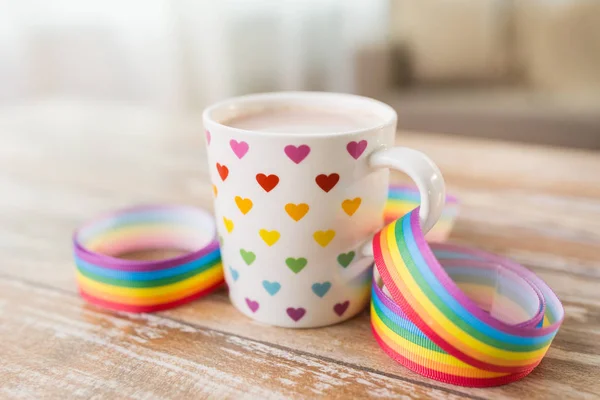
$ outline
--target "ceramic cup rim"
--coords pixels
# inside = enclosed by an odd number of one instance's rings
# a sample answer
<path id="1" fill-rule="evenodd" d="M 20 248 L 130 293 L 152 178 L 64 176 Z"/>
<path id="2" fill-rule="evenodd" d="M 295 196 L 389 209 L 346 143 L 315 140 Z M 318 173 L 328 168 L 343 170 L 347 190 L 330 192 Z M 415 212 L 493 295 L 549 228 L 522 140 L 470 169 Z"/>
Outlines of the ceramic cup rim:
<path id="1" fill-rule="evenodd" d="M 372 98 L 353 94 L 328 92 L 292 91 L 285 91 L 281 92 L 273 92 L 259 93 L 233 97 L 216 103 L 206 108 L 202 114 L 205 125 L 210 124 L 221 129 L 228 130 L 237 134 L 251 134 L 257 137 L 273 137 L 317 138 L 324 138 L 348 135 L 360 135 L 395 125 L 397 121 L 397 113 L 392 107 L 385 103 Z M 215 119 L 215 114 L 228 111 L 234 113 L 237 109 L 241 109 L 269 104 L 283 104 L 290 103 L 310 105 L 312 107 L 319 104 L 330 105 L 339 109 L 343 113 L 359 107 L 376 115 L 380 121 L 369 126 L 358 129 L 342 130 L 335 132 L 295 133 L 285 132 L 270 132 L 242 129 L 223 124 Z"/>

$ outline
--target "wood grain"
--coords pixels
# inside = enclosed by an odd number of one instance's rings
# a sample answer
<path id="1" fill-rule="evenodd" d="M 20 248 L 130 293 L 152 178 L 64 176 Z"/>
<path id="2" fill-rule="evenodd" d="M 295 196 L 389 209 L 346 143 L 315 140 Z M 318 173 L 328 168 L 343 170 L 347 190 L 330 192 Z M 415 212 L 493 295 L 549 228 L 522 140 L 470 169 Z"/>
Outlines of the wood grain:
<path id="1" fill-rule="evenodd" d="M 89 397 L 100 395 L 107 398 L 235 398 L 248 397 L 265 399 L 299 397 L 303 398 L 326 397 L 346 398 L 371 395 L 384 398 L 401 393 L 416 399 L 430 396 L 458 398 L 454 391 L 416 385 L 411 381 L 360 368 L 237 335 L 161 317 L 106 312 L 83 304 L 71 294 L 3 278 L 0 282 L 0 290 L 8 300 L 2 303 L 2 323 L 0 330 L 3 339 L 0 348 L 3 358 L 0 369 L 4 381 L 0 393 L 12 397 L 26 396 L 34 398 Z"/>
<path id="2" fill-rule="evenodd" d="M 600 153 L 587 152 L 401 132 L 397 143 L 425 151 L 439 164 L 451 191 L 461 199 L 461 215 L 450 240 L 469 244 L 514 258 L 535 271 L 551 285 L 566 306 L 566 319 L 545 360 L 530 376 L 515 384 L 489 389 L 460 388 L 425 379 L 401 367 L 383 353 L 371 337 L 367 311 L 346 323 L 321 329 L 293 330 L 269 327 L 247 319 L 232 308 L 223 290 L 183 307 L 153 315 L 139 315 L 102 311 L 79 300 L 74 280 L 70 241 L 73 229 L 97 213 L 136 203 L 171 202 L 213 208 L 200 126 L 193 116 L 164 115 L 131 108 L 50 103 L 0 112 L 0 327 L 0 398 L 280 398 L 395 398 L 403 396 L 415 398 L 600 398 Z"/>

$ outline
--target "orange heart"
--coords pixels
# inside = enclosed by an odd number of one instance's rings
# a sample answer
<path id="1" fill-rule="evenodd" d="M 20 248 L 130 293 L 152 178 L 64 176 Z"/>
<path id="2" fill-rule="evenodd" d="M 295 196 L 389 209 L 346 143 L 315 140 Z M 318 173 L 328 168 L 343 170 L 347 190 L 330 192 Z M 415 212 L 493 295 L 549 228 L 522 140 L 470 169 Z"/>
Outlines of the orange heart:
<path id="1" fill-rule="evenodd" d="M 248 213 L 252 208 L 253 207 L 253 203 L 250 199 L 246 198 L 241 198 L 240 196 L 236 196 L 235 199 L 236 204 L 240 210 L 244 215 Z"/>
<path id="2" fill-rule="evenodd" d="M 323 247 L 326 247 L 333 239 L 335 235 L 335 231 L 333 230 L 328 230 L 326 231 L 318 231 L 314 232 L 313 237 L 316 242 Z"/>
<path id="3" fill-rule="evenodd" d="M 232 220 L 227 219 L 226 217 L 223 217 L 224 224 L 226 229 L 229 232 L 227 233 L 231 233 L 234 228 L 234 224 Z"/>
<path id="4" fill-rule="evenodd" d="M 289 203 L 285 205 L 285 209 L 289 216 L 296 221 L 298 221 L 302 219 L 306 214 L 309 210 L 309 206 L 307 204 L 303 203 L 296 204 L 290 203 Z"/>
<path id="5" fill-rule="evenodd" d="M 214 195 L 216 198 L 218 194 L 218 190 L 216 186 L 216 185 L 212 185 Z"/>
<path id="6" fill-rule="evenodd" d="M 268 246 L 272 246 L 274 244 L 278 241 L 280 237 L 280 233 L 277 230 L 269 231 L 265 229 L 262 229 L 259 231 L 259 235 Z"/>
<path id="7" fill-rule="evenodd" d="M 343 201 L 341 206 L 346 213 L 347 215 L 352 216 L 357 210 L 361 204 L 361 199 L 362 198 L 359 197 L 352 199 L 347 199 Z"/>

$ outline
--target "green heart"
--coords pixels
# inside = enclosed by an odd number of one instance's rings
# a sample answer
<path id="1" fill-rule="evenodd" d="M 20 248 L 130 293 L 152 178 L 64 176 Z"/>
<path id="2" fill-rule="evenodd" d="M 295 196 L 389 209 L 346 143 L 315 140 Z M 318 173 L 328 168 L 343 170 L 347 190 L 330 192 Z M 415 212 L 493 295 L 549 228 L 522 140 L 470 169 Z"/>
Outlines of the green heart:
<path id="1" fill-rule="evenodd" d="M 351 251 L 347 253 L 342 253 L 338 255 L 337 260 L 340 265 L 345 268 L 350 264 L 355 256 L 355 251 Z"/>
<path id="2" fill-rule="evenodd" d="M 248 266 L 249 265 L 250 265 L 255 261 L 256 257 L 255 253 L 251 252 L 252 251 L 247 251 L 243 249 L 240 249 L 240 252 L 241 256 Z"/>
<path id="3" fill-rule="evenodd" d="M 286 259 L 286 263 L 290 270 L 291 270 L 295 273 L 299 273 L 307 264 L 307 259 L 305 258 L 294 258 L 290 257 Z"/>

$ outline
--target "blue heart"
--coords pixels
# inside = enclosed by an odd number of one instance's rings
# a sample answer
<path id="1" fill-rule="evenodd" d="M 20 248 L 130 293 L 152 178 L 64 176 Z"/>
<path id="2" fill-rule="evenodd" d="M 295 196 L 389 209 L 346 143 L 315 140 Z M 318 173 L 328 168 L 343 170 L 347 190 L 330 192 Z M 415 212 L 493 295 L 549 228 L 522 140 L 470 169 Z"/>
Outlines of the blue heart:
<path id="1" fill-rule="evenodd" d="M 231 275 L 234 281 L 237 281 L 239 277 L 239 272 L 231 267 L 229 267 Z"/>
<path id="2" fill-rule="evenodd" d="M 281 286 L 278 282 L 270 282 L 266 280 L 265 279 L 262 283 L 262 284 L 266 291 L 272 296 L 274 295 L 280 290 Z"/>
<path id="3" fill-rule="evenodd" d="M 322 297 L 328 292 L 331 287 L 331 283 L 329 282 L 325 282 L 321 283 L 314 283 L 312 286 L 312 290 L 317 296 Z"/>

